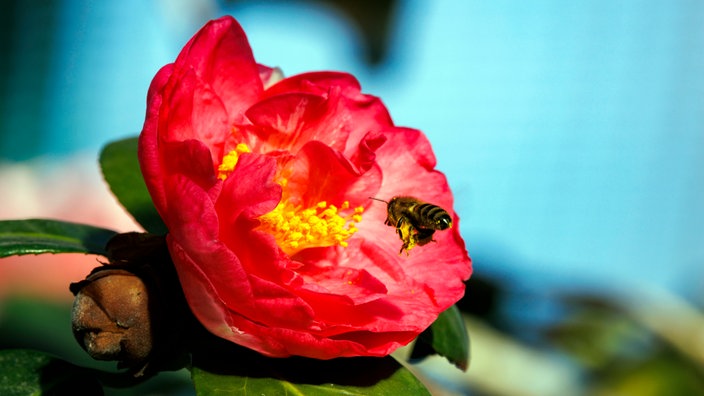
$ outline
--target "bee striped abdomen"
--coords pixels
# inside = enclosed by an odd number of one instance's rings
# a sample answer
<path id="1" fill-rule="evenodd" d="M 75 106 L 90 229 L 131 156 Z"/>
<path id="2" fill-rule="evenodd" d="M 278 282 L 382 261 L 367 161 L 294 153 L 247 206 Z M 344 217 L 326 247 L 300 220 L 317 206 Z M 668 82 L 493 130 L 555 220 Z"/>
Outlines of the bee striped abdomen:
<path id="1" fill-rule="evenodd" d="M 448 212 L 436 205 L 428 203 L 420 203 L 415 210 L 418 221 L 418 226 L 424 228 L 429 228 L 437 230 L 444 230 L 452 226 L 452 220 Z"/>

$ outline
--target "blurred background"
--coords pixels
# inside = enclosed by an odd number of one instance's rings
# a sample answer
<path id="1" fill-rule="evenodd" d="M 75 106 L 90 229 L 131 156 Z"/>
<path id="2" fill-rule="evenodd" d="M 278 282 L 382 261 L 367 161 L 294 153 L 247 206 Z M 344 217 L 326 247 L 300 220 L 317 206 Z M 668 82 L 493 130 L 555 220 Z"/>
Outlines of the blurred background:
<path id="1" fill-rule="evenodd" d="M 0 218 L 49 217 L 83 222 L 125 231 L 138 229 L 103 186 L 96 161 L 100 149 L 108 141 L 139 134 L 144 118 L 147 87 L 159 67 L 174 60 L 181 47 L 206 21 L 228 13 L 240 20 L 259 63 L 281 67 L 287 75 L 314 70 L 343 70 L 358 76 L 364 91 L 382 98 L 397 124 L 424 130 L 433 145 L 440 170 L 447 174 L 475 270 L 460 308 L 465 312 L 472 345 L 472 362 L 466 374 L 441 359 L 429 358 L 414 366 L 438 395 L 704 395 L 704 179 L 704 3 L 698 0 L 565 2 L 556 0 L 510 1 L 443 0 L 318 1 L 130 0 L 107 2 L 83 0 L 3 0 L 0 21 Z M 68 311 L 72 298 L 66 284 L 83 278 L 96 263 L 96 257 L 67 256 L 6 258 L 0 262 L 0 348 L 29 346 L 67 356 L 82 365 L 89 360 L 71 339 Z M 142 393 L 189 394 L 187 376 L 180 372 L 164 374 L 141 389 Z"/>

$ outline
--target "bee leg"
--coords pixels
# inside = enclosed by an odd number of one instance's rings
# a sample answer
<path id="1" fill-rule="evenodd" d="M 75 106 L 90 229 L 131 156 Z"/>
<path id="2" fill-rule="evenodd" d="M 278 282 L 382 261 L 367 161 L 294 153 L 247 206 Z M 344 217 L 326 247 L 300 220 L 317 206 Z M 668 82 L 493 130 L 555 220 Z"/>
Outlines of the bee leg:
<path id="1" fill-rule="evenodd" d="M 415 236 L 415 240 L 419 246 L 422 246 L 430 242 L 436 242 L 432 238 L 434 234 L 435 230 L 434 229 L 418 228 Z"/>
<path id="2" fill-rule="evenodd" d="M 405 250 L 408 255 L 408 251 L 414 247 L 416 243 L 416 235 L 417 231 L 407 219 L 406 217 L 401 217 L 397 224 L 397 231 L 401 240 L 404 241 L 399 254 Z"/>

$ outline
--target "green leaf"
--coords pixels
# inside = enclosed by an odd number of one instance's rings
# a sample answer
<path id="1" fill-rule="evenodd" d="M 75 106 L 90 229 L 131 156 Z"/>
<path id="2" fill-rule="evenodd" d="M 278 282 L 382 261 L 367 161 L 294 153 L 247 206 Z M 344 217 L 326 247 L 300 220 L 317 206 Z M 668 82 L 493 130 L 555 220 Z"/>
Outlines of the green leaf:
<path id="1" fill-rule="evenodd" d="M 79 389 L 82 394 L 98 395 L 103 393 L 101 384 L 93 377 L 87 374 L 87 370 L 71 364 L 65 361 L 37 351 L 17 349 L 0 350 L 0 394 L 7 396 L 21 395 L 62 394 L 76 394 Z"/>
<path id="2" fill-rule="evenodd" d="M 28 219 L 26 220 L 16 220 L 0 221 L 0 258 L 15 255 L 39 254 L 48 253 L 81 253 L 106 255 L 105 247 L 108 240 L 117 234 L 114 231 L 87 225 L 48 219 Z"/>
<path id="3" fill-rule="evenodd" d="M 154 206 L 141 172 L 137 156 L 138 138 L 134 137 L 112 142 L 105 146 L 100 155 L 100 163 L 103 175 L 111 190 L 123 206 L 146 231 L 155 234 L 163 235 L 167 233 L 167 229 Z"/>
<path id="4" fill-rule="evenodd" d="M 470 353 L 470 348 L 469 337 L 461 314 L 459 310 L 456 306 L 452 306 L 441 314 L 431 326 L 418 337 L 410 358 L 413 359 L 421 359 L 431 354 L 436 353 L 446 358 L 461 370 L 466 371 L 469 365 Z"/>
<path id="5" fill-rule="evenodd" d="M 270 395 L 286 394 L 299 395 L 390 395 L 431 395 L 421 382 L 408 370 L 391 357 L 377 358 L 342 358 L 325 361 L 295 357 L 283 359 L 267 358 L 250 351 L 229 354 L 228 359 L 215 359 L 209 354 L 202 354 L 202 361 L 198 355 L 194 355 L 192 377 L 197 395 L 202 396 L 235 394 Z"/>

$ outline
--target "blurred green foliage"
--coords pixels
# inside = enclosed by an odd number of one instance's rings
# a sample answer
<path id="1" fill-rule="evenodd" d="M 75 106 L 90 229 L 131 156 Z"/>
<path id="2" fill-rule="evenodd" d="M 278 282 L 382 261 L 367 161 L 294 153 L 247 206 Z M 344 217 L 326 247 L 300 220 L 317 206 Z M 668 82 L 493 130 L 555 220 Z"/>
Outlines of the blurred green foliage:
<path id="1" fill-rule="evenodd" d="M 0 350 L 17 349 L 27 349 L 39 351 L 60 357 L 70 363 L 84 368 L 99 370 L 108 374 L 117 372 L 114 362 L 103 362 L 92 359 L 79 345 L 74 339 L 71 328 L 70 306 L 49 301 L 17 296 L 0 301 Z M 184 369 L 176 372 L 163 372 L 145 382 L 139 384 L 114 382 L 104 387 L 105 395 L 124 396 L 153 394 L 190 395 L 194 394 L 189 372 Z"/>
<path id="2" fill-rule="evenodd" d="M 704 358 L 700 344 L 704 320 L 701 310 L 676 296 L 640 290 L 623 293 L 609 293 L 603 289 L 543 295 L 540 291 L 533 293 L 514 290 L 508 282 L 487 279 L 475 274 L 469 281 L 466 296 L 458 305 L 464 312 L 489 324 L 489 328 L 505 337 L 503 342 L 520 346 L 519 351 L 529 351 L 535 356 L 544 357 L 574 372 L 577 383 L 578 394 L 601 396 L 684 396 L 704 394 Z M 537 361 L 534 366 L 525 368 L 535 376 L 521 388 L 521 393 L 501 386 L 501 381 L 485 378 L 468 378 L 462 380 L 465 391 L 471 394 L 490 395 L 535 395 L 534 387 L 555 373 L 542 371 Z M 473 363 L 507 367 L 514 356 L 489 356 L 493 363 L 479 362 L 473 356 Z M 488 338 L 470 327 L 474 346 L 486 342 Z M 545 304 L 552 307 L 547 319 L 535 320 L 536 313 L 545 310 Z M 515 298 L 520 300 L 520 313 L 507 308 Z M 638 293 L 644 293 L 643 298 L 633 297 Z M 508 373 L 502 381 L 511 381 Z"/>

